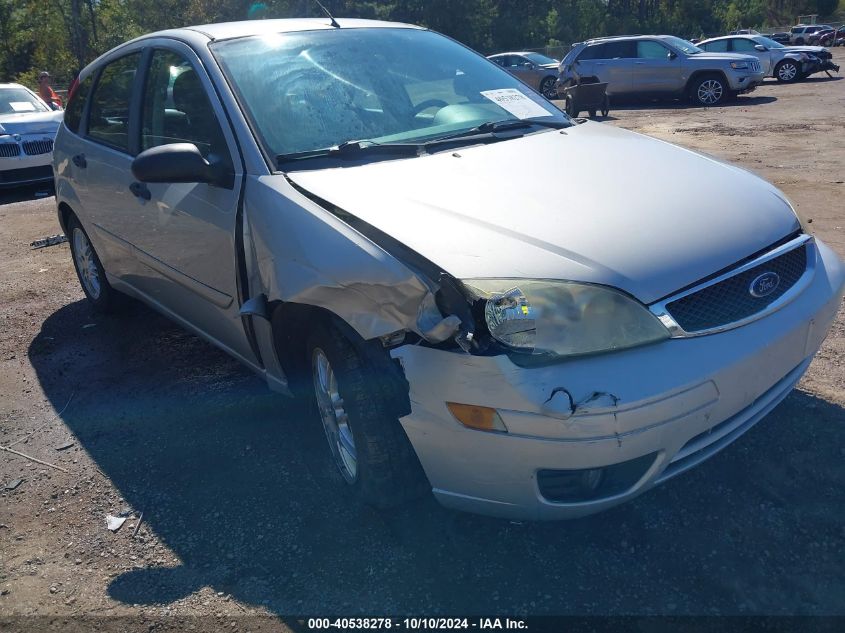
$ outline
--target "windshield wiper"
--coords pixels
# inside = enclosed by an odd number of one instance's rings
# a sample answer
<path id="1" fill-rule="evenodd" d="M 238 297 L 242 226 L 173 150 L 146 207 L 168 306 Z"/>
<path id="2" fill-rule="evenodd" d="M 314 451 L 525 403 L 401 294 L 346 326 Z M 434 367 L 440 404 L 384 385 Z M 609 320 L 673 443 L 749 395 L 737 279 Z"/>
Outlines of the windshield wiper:
<path id="1" fill-rule="evenodd" d="M 423 144 L 427 147 L 442 143 L 459 142 L 465 140 L 471 140 L 481 137 L 498 138 L 495 133 L 513 130 L 526 129 L 537 126 L 555 129 L 561 129 L 572 126 L 569 122 L 557 121 L 546 121 L 523 119 L 508 119 L 504 120 L 486 122 L 472 128 L 432 139 Z M 510 136 L 502 138 L 514 138 Z"/>
<path id="2" fill-rule="evenodd" d="M 359 156 L 364 153 L 373 153 L 403 156 L 415 156 L 419 154 L 421 146 L 417 144 L 391 143 L 380 144 L 366 139 L 346 141 L 334 147 L 308 151 L 276 155 L 277 164 L 318 158 L 335 157 L 346 158 Z"/>

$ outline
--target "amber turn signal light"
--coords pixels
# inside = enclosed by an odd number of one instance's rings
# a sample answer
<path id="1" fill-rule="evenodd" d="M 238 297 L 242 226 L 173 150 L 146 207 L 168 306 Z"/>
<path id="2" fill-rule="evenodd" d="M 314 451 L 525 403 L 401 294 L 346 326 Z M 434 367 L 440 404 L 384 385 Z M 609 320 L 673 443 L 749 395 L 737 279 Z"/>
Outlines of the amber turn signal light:
<path id="1" fill-rule="evenodd" d="M 447 407 L 452 414 L 460 423 L 469 428 L 486 431 L 492 431 L 507 432 L 507 429 L 496 409 L 487 407 L 447 402 Z"/>

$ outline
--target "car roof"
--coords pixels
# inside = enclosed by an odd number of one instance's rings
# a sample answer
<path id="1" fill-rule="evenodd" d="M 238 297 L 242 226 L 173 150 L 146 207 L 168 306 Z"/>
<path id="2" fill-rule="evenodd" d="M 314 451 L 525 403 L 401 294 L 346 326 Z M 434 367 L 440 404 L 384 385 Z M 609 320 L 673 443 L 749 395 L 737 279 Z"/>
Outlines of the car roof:
<path id="1" fill-rule="evenodd" d="M 315 30 L 334 30 L 327 18 L 313 18 L 253 20 L 210 24 L 190 26 L 157 33 L 153 33 L 144 37 L 166 33 L 170 35 L 185 30 L 197 32 L 205 35 L 212 40 L 227 39 L 251 36 L 256 36 L 290 32 L 297 32 Z M 403 23 L 361 19 L 355 19 L 337 18 L 337 22 L 341 28 L 404 28 L 421 29 L 422 27 Z"/>
<path id="2" fill-rule="evenodd" d="M 753 39 L 757 37 L 766 37 L 765 35 L 741 34 L 736 34 L 732 35 L 721 36 L 705 39 L 698 43 L 699 45 L 705 43 L 721 40 L 730 39 L 735 39 L 739 38 L 744 39 Z"/>
<path id="3" fill-rule="evenodd" d="M 583 42 L 585 44 L 591 44 L 617 40 L 632 40 L 655 39 L 665 39 L 675 36 L 667 35 L 646 35 L 639 34 L 635 35 L 609 36 L 604 37 L 592 38 Z"/>
<path id="4" fill-rule="evenodd" d="M 493 57 L 505 55 L 524 55 L 536 52 L 534 51 L 509 51 L 507 52 L 497 53 L 487 56 L 489 57 Z"/>
<path id="5" fill-rule="evenodd" d="M 0 89 L 9 88 L 22 88 L 28 90 L 30 89 L 27 87 L 17 83 L 0 83 Z"/>

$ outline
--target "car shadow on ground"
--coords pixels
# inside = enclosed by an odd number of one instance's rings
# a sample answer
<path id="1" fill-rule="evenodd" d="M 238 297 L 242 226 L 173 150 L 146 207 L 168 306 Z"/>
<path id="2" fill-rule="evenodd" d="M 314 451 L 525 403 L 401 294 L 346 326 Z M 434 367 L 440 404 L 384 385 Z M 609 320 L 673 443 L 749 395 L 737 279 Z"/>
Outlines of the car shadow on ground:
<path id="1" fill-rule="evenodd" d="M 656 99 L 652 100 L 629 98 L 611 98 L 611 109 L 623 110 L 699 110 L 703 108 L 686 100 Z M 767 104 L 777 101 L 777 97 L 768 95 L 743 96 L 725 101 L 717 106 L 710 106 L 714 109 L 740 107 L 746 107 Z"/>
<path id="2" fill-rule="evenodd" d="M 843 592 L 841 561 L 844 472 L 841 466 L 841 408 L 798 391 L 742 439 L 705 464 L 630 503 L 597 516 L 563 523 L 522 524 L 449 512 L 428 497 L 399 510 L 380 512 L 359 505 L 344 489 L 329 457 L 318 421 L 296 404 L 267 390 L 261 381 L 222 353 L 135 302 L 121 316 L 95 316 L 82 300 L 51 313 L 29 348 L 29 358 L 52 405 L 59 411 L 74 397 L 60 418 L 134 511 L 143 511 L 144 528 L 155 533 L 178 556 L 179 564 L 146 559 L 141 541 L 136 550 L 145 568 L 126 571 L 106 583 L 109 596 L 128 605 L 166 605 L 207 586 L 287 619 L 294 614 L 649 614 L 824 613 L 838 610 Z M 92 511 L 91 521 L 100 526 L 106 513 L 120 509 L 106 506 Z M 132 538 L 125 530 L 114 537 Z"/>
<path id="3" fill-rule="evenodd" d="M 52 183 L 40 185 L 10 188 L 0 188 L 0 205 L 4 205 L 27 201 L 36 200 L 55 195 L 55 190 Z"/>

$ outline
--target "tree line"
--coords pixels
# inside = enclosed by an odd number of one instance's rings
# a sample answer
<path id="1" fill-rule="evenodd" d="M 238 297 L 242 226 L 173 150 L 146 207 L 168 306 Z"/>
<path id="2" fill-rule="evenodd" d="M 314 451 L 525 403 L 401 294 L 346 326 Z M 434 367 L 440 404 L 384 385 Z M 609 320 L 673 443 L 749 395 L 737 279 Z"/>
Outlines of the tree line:
<path id="1" fill-rule="evenodd" d="M 813 14 L 832 19 L 835 12 L 845 10 L 845 0 L 383 0 L 323 0 L 323 4 L 336 16 L 400 21 L 427 26 L 453 37 L 482 52 L 566 45 L 589 37 L 628 33 L 669 33 L 687 37 L 718 34 L 740 27 L 792 24 L 798 15 Z M 65 87 L 80 69 L 102 53 L 131 38 L 152 31 L 188 25 L 235 20 L 318 16 L 323 14 L 314 0 L 0 0 L 0 81 L 18 81 L 34 87 L 36 74 L 43 69 L 51 71 L 56 87 Z"/>

